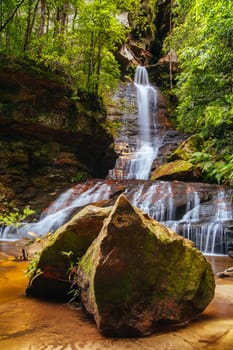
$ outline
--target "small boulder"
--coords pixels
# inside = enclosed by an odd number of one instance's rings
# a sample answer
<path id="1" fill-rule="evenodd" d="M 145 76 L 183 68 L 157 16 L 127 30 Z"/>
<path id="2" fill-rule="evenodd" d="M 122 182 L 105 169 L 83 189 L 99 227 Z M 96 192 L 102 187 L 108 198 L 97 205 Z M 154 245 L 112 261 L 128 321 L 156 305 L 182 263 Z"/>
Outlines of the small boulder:
<path id="1" fill-rule="evenodd" d="M 222 272 L 217 273 L 217 277 L 220 278 L 233 278 L 233 267 L 231 267 L 226 269 Z"/>
<path id="2" fill-rule="evenodd" d="M 131 337 L 146 336 L 157 330 L 163 325 L 181 325 L 191 320 L 204 310 L 214 296 L 215 284 L 214 275 L 210 265 L 202 253 L 195 248 L 192 242 L 183 238 L 131 205 L 124 195 L 120 195 L 115 203 L 109 216 L 104 222 L 101 232 L 93 242 L 79 262 L 77 270 L 77 284 L 81 291 L 81 300 L 88 313 L 93 316 L 99 331 L 105 336 L 122 337 Z"/>
<path id="3" fill-rule="evenodd" d="M 25 294 L 39 297 L 50 298 L 68 298 L 67 294 L 70 290 L 69 271 L 72 262 L 76 263 L 78 259 L 84 255 L 89 246 L 96 237 L 101 229 L 104 220 L 109 214 L 112 207 L 103 208 L 97 207 L 93 205 L 89 205 L 73 216 L 73 218 L 65 224 L 58 228 L 48 243 L 32 263 L 30 267 L 30 278 L 28 286 Z"/>

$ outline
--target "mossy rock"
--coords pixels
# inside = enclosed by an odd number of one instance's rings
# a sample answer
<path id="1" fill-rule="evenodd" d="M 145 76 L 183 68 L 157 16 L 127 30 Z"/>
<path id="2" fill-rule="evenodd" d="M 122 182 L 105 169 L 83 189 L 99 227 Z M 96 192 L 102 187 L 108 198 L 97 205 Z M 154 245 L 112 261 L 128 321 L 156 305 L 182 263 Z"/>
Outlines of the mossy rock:
<path id="1" fill-rule="evenodd" d="M 151 175 L 151 180 L 163 179 L 170 180 L 190 180 L 198 176 L 194 173 L 194 168 L 193 164 L 188 161 L 182 160 L 175 160 L 175 161 L 163 164 L 153 171 Z"/>
<path id="2" fill-rule="evenodd" d="M 101 229 L 104 220 L 108 215 L 112 207 L 101 208 L 91 205 L 89 205 L 76 214 L 72 219 L 58 229 L 36 259 L 36 263 L 31 266 L 30 278 L 28 286 L 26 290 L 26 294 L 40 297 L 51 298 L 68 298 L 67 294 L 70 289 L 69 270 L 71 267 L 71 263 L 76 263 L 84 254 Z"/>
<path id="3" fill-rule="evenodd" d="M 202 144 L 203 140 L 197 135 L 192 135 L 186 140 L 170 155 L 169 160 L 174 160 L 179 159 L 183 160 L 188 161 L 192 158 L 192 154 L 200 149 L 200 145 Z"/>
<path id="4" fill-rule="evenodd" d="M 178 325 L 188 322 L 202 312 L 213 298 L 215 286 L 214 276 L 209 263 L 200 251 L 195 248 L 192 242 L 183 238 L 130 204 L 123 194 L 117 200 L 99 235 L 93 242 L 79 262 L 77 272 L 77 284 L 81 291 L 81 299 L 87 311 L 94 317 L 97 327 L 101 333 L 107 336 L 130 337 L 145 336 L 159 329 L 163 325 Z"/>

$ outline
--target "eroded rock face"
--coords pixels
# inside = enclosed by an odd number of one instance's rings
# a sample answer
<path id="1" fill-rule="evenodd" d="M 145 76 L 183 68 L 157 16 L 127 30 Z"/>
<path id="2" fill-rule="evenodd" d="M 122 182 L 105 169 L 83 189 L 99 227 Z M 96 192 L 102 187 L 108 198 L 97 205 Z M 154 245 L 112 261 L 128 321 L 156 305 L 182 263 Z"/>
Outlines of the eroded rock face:
<path id="1" fill-rule="evenodd" d="M 77 283 L 81 290 L 81 299 L 87 311 L 93 315 L 99 331 L 106 336 L 145 336 L 157 330 L 161 324 L 182 324 L 189 321 L 202 311 L 213 298 L 215 286 L 214 277 L 210 265 L 202 254 L 195 248 L 191 242 L 182 238 L 129 203 L 125 196 L 121 195 L 117 200 L 109 216 L 105 221 L 102 230 L 80 261 L 77 273 Z"/>
<path id="2" fill-rule="evenodd" d="M 71 284 L 69 280 L 69 270 L 71 267 L 71 263 L 75 262 L 84 255 L 87 249 L 98 234 L 101 229 L 104 220 L 108 215 L 112 207 L 100 208 L 91 205 L 86 207 L 78 213 L 68 222 L 59 228 L 51 238 L 47 246 L 45 246 L 40 255 L 37 263 L 34 267 L 26 292 L 27 295 L 56 299 L 57 298 L 67 298 Z"/>
<path id="3" fill-rule="evenodd" d="M 39 67 L 25 61 L 12 60 L 0 54 L 0 182 L 10 187 L 15 194 L 15 199 L 18 200 L 17 207 L 23 202 L 36 209 L 35 201 L 46 191 L 41 201 L 41 208 L 38 204 L 38 213 L 53 199 L 49 193 L 59 193 L 70 186 L 71 181 L 77 174 L 84 177 L 105 177 L 109 169 L 113 167 L 115 162 L 115 154 L 112 146 L 113 138 L 103 125 L 105 121 L 105 113 L 97 98 L 79 91 L 73 91 L 62 76 L 43 70 Z M 73 95 L 78 95 L 77 100 L 73 99 Z"/>

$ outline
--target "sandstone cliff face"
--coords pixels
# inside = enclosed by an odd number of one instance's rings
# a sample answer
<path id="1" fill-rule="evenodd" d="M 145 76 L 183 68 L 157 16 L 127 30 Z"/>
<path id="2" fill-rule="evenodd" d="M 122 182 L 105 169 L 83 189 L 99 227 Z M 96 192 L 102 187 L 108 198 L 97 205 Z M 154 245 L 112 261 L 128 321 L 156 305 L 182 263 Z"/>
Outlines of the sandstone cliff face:
<path id="1" fill-rule="evenodd" d="M 55 184 L 62 189 L 69 186 L 71 179 L 77 176 L 82 177 L 105 177 L 109 168 L 113 167 L 114 161 L 114 153 L 111 147 L 113 140 L 111 135 L 104 130 L 105 113 L 94 96 L 87 96 L 80 92 L 74 93 L 59 75 L 52 74 L 26 63 L 8 61 L 6 57 L 0 56 L 0 182 L 11 187 L 19 199 L 29 201 L 34 198 L 38 192 L 43 191 L 47 188 L 47 193 L 56 191 Z"/>

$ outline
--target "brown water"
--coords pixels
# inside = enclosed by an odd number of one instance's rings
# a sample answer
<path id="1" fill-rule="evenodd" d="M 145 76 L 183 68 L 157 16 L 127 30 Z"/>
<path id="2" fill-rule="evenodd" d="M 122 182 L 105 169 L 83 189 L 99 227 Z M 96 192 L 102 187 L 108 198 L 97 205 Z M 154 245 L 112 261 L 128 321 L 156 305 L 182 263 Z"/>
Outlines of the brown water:
<path id="1" fill-rule="evenodd" d="M 0 245 L 0 350 L 77 350 L 83 349 L 100 350 L 106 349 L 119 350 L 189 350 L 193 349 L 222 350 L 233 350 L 233 279 L 217 279 L 216 294 L 214 299 L 200 317 L 184 327 L 166 330 L 145 338 L 135 339 L 112 339 L 101 336 L 92 322 L 86 316 L 82 310 L 72 309 L 66 304 L 58 303 L 51 303 L 27 297 L 23 294 L 28 281 L 24 273 L 28 263 L 14 261 L 8 256 L 8 252 L 13 252 L 11 245 Z M 225 257 L 208 257 L 215 273 L 233 265 L 232 259 Z"/>

